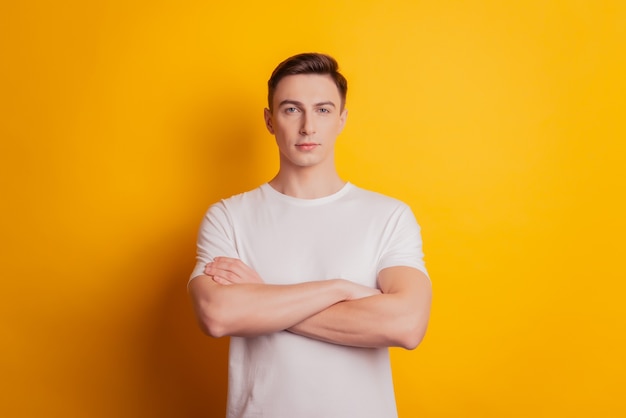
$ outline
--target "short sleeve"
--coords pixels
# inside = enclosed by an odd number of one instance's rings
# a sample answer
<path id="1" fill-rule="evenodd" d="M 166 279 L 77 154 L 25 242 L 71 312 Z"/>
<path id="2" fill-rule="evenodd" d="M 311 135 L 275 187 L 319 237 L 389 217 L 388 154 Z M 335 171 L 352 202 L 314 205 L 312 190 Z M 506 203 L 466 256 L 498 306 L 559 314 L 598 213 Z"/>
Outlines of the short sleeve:
<path id="1" fill-rule="evenodd" d="M 206 213 L 201 223 L 197 240 L 197 245 L 196 264 L 190 277 L 190 281 L 194 278 L 202 274 L 206 265 L 216 257 L 221 256 L 238 258 L 238 253 L 236 249 L 233 224 L 226 208 L 223 202 L 218 202 L 211 206 Z"/>
<path id="2" fill-rule="evenodd" d="M 381 258 L 378 263 L 377 274 L 384 268 L 399 266 L 406 266 L 415 268 L 428 275 L 423 258 L 424 258 L 422 246 L 421 230 L 410 208 L 406 205 L 402 204 L 392 213 L 384 233 L 383 242 L 384 246 Z"/>

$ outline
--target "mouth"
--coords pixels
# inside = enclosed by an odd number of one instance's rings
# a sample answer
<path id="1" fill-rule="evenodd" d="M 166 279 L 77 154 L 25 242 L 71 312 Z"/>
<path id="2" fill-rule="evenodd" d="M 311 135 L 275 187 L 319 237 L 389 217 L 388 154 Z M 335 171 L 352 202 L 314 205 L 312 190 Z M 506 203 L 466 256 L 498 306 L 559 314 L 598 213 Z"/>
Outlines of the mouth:
<path id="1" fill-rule="evenodd" d="M 297 149 L 304 151 L 308 151 L 312 150 L 321 145 L 322 144 L 316 143 L 301 143 L 295 145 Z"/>

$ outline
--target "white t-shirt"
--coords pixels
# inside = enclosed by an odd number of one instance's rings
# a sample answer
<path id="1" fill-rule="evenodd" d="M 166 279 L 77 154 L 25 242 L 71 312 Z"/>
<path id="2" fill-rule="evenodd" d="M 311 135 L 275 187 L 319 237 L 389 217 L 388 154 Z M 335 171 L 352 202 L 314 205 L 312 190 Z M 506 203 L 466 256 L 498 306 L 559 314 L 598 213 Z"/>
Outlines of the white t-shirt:
<path id="1" fill-rule="evenodd" d="M 279 193 L 268 184 L 221 201 L 210 207 L 202 223 L 198 239 L 197 263 L 191 277 L 201 275 L 206 264 L 218 255 L 238 258 L 255 270 L 267 284 L 288 284 L 337 278 L 346 279 L 375 288 L 379 271 L 390 266 L 410 266 L 425 272 L 420 230 L 409 207 L 400 201 L 347 184 L 339 192 L 319 199 L 299 199 Z M 357 348 L 322 342 L 283 331 L 252 338 L 231 337 L 229 360 L 228 418 L 388 418 L 397 417 L 388 348 Z"/>

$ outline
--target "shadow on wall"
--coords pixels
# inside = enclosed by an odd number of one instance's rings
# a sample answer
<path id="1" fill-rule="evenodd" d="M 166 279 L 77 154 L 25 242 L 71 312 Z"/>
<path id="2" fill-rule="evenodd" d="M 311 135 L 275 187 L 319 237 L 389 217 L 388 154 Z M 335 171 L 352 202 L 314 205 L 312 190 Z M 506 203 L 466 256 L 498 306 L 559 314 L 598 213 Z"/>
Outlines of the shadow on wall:
<path id="1" fill-rule="evenodd" d="M 252 171 L 258 165 L 257 144 L 264 139 L 259 138 L 263 131 L 260 109 L 250 109 L 240 102 L 227 105 L 217 100 L 218 106 L 213 105 L 196 107 L 203 110 L 197 113 L 197 122 L 193 120 L 188 142 L 184 142 L 179 146 L 187 147 L 190 182 L 199 185 L 199 192 L 190 194 L 191 202 L 185 202 L 189 207 L 197 208 L 197 212 L 189 215 L 195 219 L 186 220 L 184 228 L 160 243 L 160 248 L 145 257 L 157 261 L 163 267 L 161 277 L 155 277 L 153 281 L 161 287 L 160 298 L 154 303 L 152 312 L 146 314 L 148 332 L 142 342 L 146 374 L 145 402 L 150 403 L 151 417 L 225 417 L 227 388 L 228 342 L 227 338 L 213 339 L 202 334 L 196 322 L 186 288 L 187 279 L 195 262 L 195 244 L 198 226 L 209 204 L 221 199 L 246 190 L 267 180 Z"/>
<path id="2" fill-rule="evenodd" d="M 143 339 L 143 356 L 142 360 L 145 364 L 145 373 L 144 403 L 154 417 L 224 417 L 227 388 L 227 366 L 228 342 L 227 338 L 213 339 L 202 334 L 197 326 L 186 289 L 186 279 L 190 273 L 189 260 L 189 251 L 180 250 L 194 248 L 180 238 L 169 242 L 169 252 L 164 260 L 171 262 L 174 267 L 165 275 L 159 279 L 163 286 L 161 296 L 156 302 L 152 313 L 148 317 L 147 333 Z M 184 234 L 188 239 L 191 234 Z"/>

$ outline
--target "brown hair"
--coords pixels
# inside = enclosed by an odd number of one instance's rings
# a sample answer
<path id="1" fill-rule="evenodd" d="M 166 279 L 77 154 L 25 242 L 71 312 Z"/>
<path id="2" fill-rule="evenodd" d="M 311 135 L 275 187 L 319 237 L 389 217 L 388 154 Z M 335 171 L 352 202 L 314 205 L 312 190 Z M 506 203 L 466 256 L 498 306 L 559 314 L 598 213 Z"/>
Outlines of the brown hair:
<path id="1" fill-rule="evenodd" d="M 268 101 L 269 109 L 272 110 L 272 104 L 274 93 L 279 82 L 286 76 L 302 74 L 312 74 L 329 75 L 337 86 L 341 99 L 341 108 L 343 109 L 346 100 L 347 92 L 347 81 L 343 75 L 338 71 L 338 64 L 336 60 L 329 55 L 317 53 L 303 53 L 288 58 L 282 62 L 276 67 L 268 81 Z"/>

